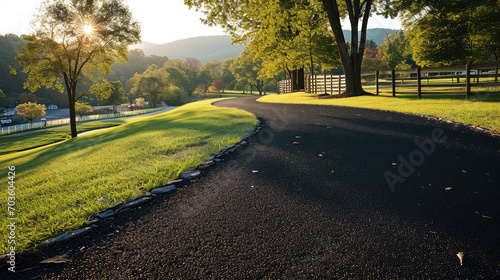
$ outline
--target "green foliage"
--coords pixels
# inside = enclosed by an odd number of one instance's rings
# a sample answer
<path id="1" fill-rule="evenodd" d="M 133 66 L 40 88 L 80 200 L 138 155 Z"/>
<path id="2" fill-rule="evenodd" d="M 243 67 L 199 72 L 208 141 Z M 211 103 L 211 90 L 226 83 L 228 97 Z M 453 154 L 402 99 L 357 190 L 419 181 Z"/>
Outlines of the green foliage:
<path id="1" fill-rule="evenodd" d="M 409 64 L 413 62 L 411 55 L 411 49 L 410 44 L 408 40 L 403 31 L 399 31 L 393 35 L 388 35 L 384 40 L 384 44 L 380 46 L 383 53 L 382 62 L 382 68 L 388 70 L 395 69 L 397 65 L 405 64 Z"/>
<path id="2" fill-rule="evenodd" d="M 210 71 L 212 79 L 212 80 L 220 78 L 222 74 L 221 70 L 221 66 L 222 62 L 218 60 L 213 60 L 211 61 L 210 61 L 201 66 L 200 71 L 204 71 L 206 70 Z"/>
<path id="3" fill-rule="evenodd" d="M 127 99 L 125 95 L 125 91 L 121 82 L 120 81 L 116 81 L 114 82 L 110 82 L 113 88 L 111 93 L 106 102 L 109 105 L 119 105 L 125 102 L 126 102 Z"/>
<path id="4" fill-rule="evenodd" d="M 19 96 L 20 102 L 22 103 L 26 103 L 31 102 L 36 103 L 38 99 L 39 98 L 35 95 L 31 93 L 21 93 Z"/>
<path id="5" fill-rule="evenodd" d="M 404 19 L 413 50 L 413 57 L 420 66 L 432 66 L 462 64 L 469 62 L 479 62 L 493 59 L 500 60 L 500 31 L 497 26 L 500 22 L 500 1 L 496 0 L 475 1 L 461 0 L 422 0 L 414 1 L 404 0 L 396 3 L 387 9 L 386 14 L 391 15 L 400 14 Z"/>
<path id="6" fill-rule="evenodd" d="M 206 91 L 208 87 L 214 79 L 214 78 L 211 71 L 207 69 L 208 70 L 202 70 L 197 73 L 196 77 L 196 81 L 197 87 L 200 87 L 204 89 L 204 91 Z"/>
<path id="7" fill-rule="evenodd" d="M 0 77 L 2 77 L 0 80 L 0 87 L 8 97 L 14 98 L 17 96 L 13 95 L 17 93 L 23 92 L 23 85 L 25 78 L 26 80 L 27 75 L 23 73 L 19 73 L 16 75 L 11 75 L 11 70 L 15 70 L 19 67 L 19 63 L 15 59 L 16 56 L 19 50 L 25 45 L 25 41 L 21 38 L 13 34 L 8 34 L 4 36 L 0 35 Z"/>
<path id="8" fill-rule="evenodd" d="M 0 88 L 0 108 L 7 108 L 9 106 L 9 102 L 8 98 Z"/>
<path id="9" fill-rule="evenodd" d="M 246 42 L 251 41 L 253 56 L 258 57 L 263 61 L 265 71 L 260 73 L 262 77 L 272 77 L 281 72 L 302 68 L 314 61 L 330 66 L 338 63 L 338 58 L 335 54 L 335 46 L 333 38 L 327 27 L 327 19 L 321 4 L 317 0 L 303 1 L 281 1 L 277 0 L 244 2 L 238 1 L 189 0 L 184 1 L 188 6 L 203 10 L 207 17 L 204 22 L 210 25 L 221 25 L 228 33 L 232 35 L 235 42 Z"/>
<path id="10" fill-rule="evenodd" d="M 263 64 L 262 59 L 258 58 L 254 58 L 248 47 L 240 54 L 240 56 L 234 60 L 230 67 L 231 71 L 235 77 L 237 82 L 242 85 L 248 85 L 255 86 L 258 90 L 261 96 L 264 83 L 263 78 L 260 78 L 259 74 L 263 69 Z"/>
<path id="11" fill-rule="evenodd" d="M 235 79 L 234 74 L 231 72 L 230 67 L 235 60 L 234 58 L 230 58 L 232 59 L 227 59 L 223 61 L 221 69 L 222 73 L 221 74 L 221 79 L 223 80 L 229 90 L 233 88 L 232 84 L 234 83 Z"/>
<path id="12" fill-rule="evenodd" d="M 174 67 L 166 67 L 165 69 L 166 71 L 169 75 L 169 81 L 170 85 L 174 85 L 178 87 L 183 91 L 190 93 L 194 90 L 194 86 L 192 82 L 184 70 Z"/>
<path id="13" fill-rule="evenodd" d="M 169 79 L 169 73 L 163 68 L 158 69 L 153 63 L 144 73 L 135 75 L 135 82 L 134 86 L 131 90 L 131 94 L 136 94 L 140 96 L 144 96 L 148 98 L 154 108 L 156 108 L 160 101 L 162 101 L 168 93 Z"/>
<path id="14" fill-rule="evenodd" d="M 83 115 L 92 114 L 94 111 L 92 106 L 88 105 L 88 103 L 84 102 L 76 102 L 75 104 L 75 108 L 76 114 L 80 115 L 80 117 L 83 117 Z"/>
<path id="15" fill-rule="evenodd" d="M 145 106 L 145 99 L 143 98 L 137 98 L 135 101 L 137 106 L 139 106 L 139 108 L 144 108 Z"/>
<path id="16" fill-rule="evenodd" d="M 112 81 L 121 81 L 122 85 L 126 85 L 127 81 L 133 77 L 135 73 L 141 73 L 147 70 L 148 67 L 153 64 L 159 65 L 163 65 L 168 59 L 167 57 L 154 55 L 146 56 L 143 50 L 135 49 L 128 52 L 128 60 L 123 63 L 117 62 L 112 65 L 110 74 L 106 76 L 106 79 Z M 127 92 L 130 91 L 131 87 L 126 87 L 124 88 Z"/>
<path id="17" fill-rule="evenodd" d="M 17 59 L 23 67 L 23 71 L 29 75 L 24 87 L 33 92 L 42 87 L 55 88 L 62 92 L 66 89 L 69 101 L 72 136 L 76 138 L 76 125 L 74 111 L 74 102 L 89 93 L 77 93 L 76 88 L 84 77 L 99 84 L 90 91 L 94 94 L 101 95 L 105 98 L 109 95 L 109 84 L 106 84 L 100 76 L 95 76 L 96 72 L 109 74 L 113 63 L 119 61 L 123 62 L 127 60 L 127 46 L 140 40 L 140 24 L 132 19 L 131 13 L 121 0 L 97 0 L 93 1 L 79 0 L 61 0 L 56 2 L 48 1 L 42 3 L 38 13 L 32 23 L 35 33 L 24 37 L 26 44 L 18 54 Z"/>
<path id="18" fill-rule="evenodd" d="M 29 103 L 24 103 L 19 105 L 16 107 L 17 111 L 17 114 L 26 118 L 32 123 L 34 119 L 39 116 L 43 116 L 46 114 L 45 111 L 45 105 L 35 104 L 37 103 L 27 102 Z"/>

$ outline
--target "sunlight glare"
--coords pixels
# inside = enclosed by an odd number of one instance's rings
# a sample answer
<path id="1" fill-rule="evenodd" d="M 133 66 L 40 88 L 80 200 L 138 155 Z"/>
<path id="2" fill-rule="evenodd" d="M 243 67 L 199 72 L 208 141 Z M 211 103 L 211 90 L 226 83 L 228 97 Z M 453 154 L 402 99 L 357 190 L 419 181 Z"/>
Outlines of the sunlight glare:
<path id="1" fill-rule="evenodd" d="M 85 34 L 90 35 L 93 33 L 94 29 L 92 25 L 88 24 L 86 24 L 83 29 L 85 33 Z"/>

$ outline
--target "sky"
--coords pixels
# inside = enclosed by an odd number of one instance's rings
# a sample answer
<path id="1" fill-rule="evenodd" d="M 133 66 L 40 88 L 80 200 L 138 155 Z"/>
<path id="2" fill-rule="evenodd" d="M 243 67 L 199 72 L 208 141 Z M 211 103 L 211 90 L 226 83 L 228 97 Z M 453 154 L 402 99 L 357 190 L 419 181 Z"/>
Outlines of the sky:
<path id="1" fill-rule="evenodd" d="M 141 23 L 142 37 L 142 41 L 151 43 L 162 44 L 182 39 L 199 36 L 223 35 L 224 31 L 219 27 L 209 27 L 200 22 L 200 18 L 204 17 L 202 13 L 191 10 L 185 5 L 183 0 L 125 0 L 133 12 L 133 18 Z M 0 0 L 0 35 L 11 33 L 19 35 L 24 34 L 29 34 L 31 31 L 29 23 L 40 4 L 43 0 Z M 368 28 L 382 28 L 401 29 L 401 23 L 397 20 L 388 20 L 381 17 L 371 17 Z"/>

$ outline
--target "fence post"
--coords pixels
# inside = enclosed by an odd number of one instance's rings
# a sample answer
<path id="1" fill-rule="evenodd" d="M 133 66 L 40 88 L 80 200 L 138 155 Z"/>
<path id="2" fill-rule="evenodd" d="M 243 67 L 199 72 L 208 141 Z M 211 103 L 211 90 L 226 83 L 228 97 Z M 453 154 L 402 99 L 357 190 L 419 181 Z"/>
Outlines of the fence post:
<path id="1" fill-rule="evenodd" d="M 376 78 L 375 76 L 376 82 L 376 94 L 378 97 L 379 93 L 379 70 L 376 70 Z"/>
<path id="2" fill-rule="evenodd" d="M 392 69 L 392 95 L 394 98 L 396 95 L 396 91 L 395 76 L 395 69 Z"/>
<path id="3" fill-rule="evenodd" d="M 309 82 L 308 75 L 305 75 L 304 80 L 305 78 L 305 91 L 307 94 L 308 90 L 308 84 Z"/>
<path id="4" fill-rule="evenodd" d="M 498 68 L 499 70 L 498 66 L 496 69 L 495 67 L 495 83 L 499 82 L 498 81 Z"/>
<path id="5" fill-rule="evenodd" d="M 327 76 L 325 73 L 323 78 L 324 78 L 323 84 L 324 86 L 324 92 L 326 96 L 327 92 Z"/>
<path id="6" fill-rule="evenodd" d="M 466 99 L 470 99 L 471 86 L 470 82 L 471 74 L 470 72 L 471 68 L 471 64 L 469 61 L 466 66 Z"/>
<path id="7" fill-rule="evenodd" d="M 421 98 L 421 68 L 419 65 L 417 68 L 417 88 L 418 98 Z"/>
<path id="8" fill-rule="evenodd" d="M 334 91 L 333 88 L 333 80 L 334 76 L 332 75 L 330 75 L 330 91 L 332 96 Z"/>
<path id="9" fill-rule="evenodd" d="M 342 78 L 342 77 L 341 73 L 340 75 L 339 73 L 338 82 L 338 93 L 340 96 L 341 92 Z"/>
<path id="10" fill-rule="evenodd" d="M 478 69 L 477 71 L 476 78 L 477 76 L 476 83 L 479 84 L 479 80 L 480 72 L 481 69 Z"/>

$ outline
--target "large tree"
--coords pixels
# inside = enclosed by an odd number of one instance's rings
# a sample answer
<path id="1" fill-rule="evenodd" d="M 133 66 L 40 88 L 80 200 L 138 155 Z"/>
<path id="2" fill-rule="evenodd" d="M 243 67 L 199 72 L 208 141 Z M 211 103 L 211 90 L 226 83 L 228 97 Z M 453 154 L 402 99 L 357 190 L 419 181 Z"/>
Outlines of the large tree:
<path id="1" fill-rule="evenodd" d="M 431 66 L 460 64 L 491 60 L 492 59 L 500 60 L 500 30 L 498 26 L 500 22 L 500 0 L 492 0 L 472 1 L 468 0 L 402 0 L 388 2 L 384 10 L 385 15 L 393 17 L 399 15 L 404 21 L 410 40 L 414 58 L 420 66 Z"/>
<path id="2" fill-rule="evenodd" d="M 259 95 L 262 95 L 262 91 L 264 84 L 264 80 L 259 74 L 260 71 L 262 71 L 262 59 L 254 57 L 250 50 L 250 46 L 247 46 L 242 52 L 239 57 L 234 60 L 230 67 L 230 69 L 233 74 L 238 82 L 245 85 L 248 84 L 255 87 L 259 91 Z"/>
<path id="3" fill-rule="evenodd" d="M 252 50 L 253 56 L 262 59 L 266 71 L 261 73 L 268 77 L 272 77 L 278 73 L 285 72 L 289 74 L 294 70 L 301 69 L 314 64 L 335 64 L 338 57 L 333 53 L 335 49 L 333 37 L 328 28 L 328 20 L 321 3 L 317 0 L 303 0 L 299 1 L 293 0 L 246 1 L 216 0 L 184 0 L 188 6 L 203 10 L 207 16 L 204 22 L 210 25 L 221 25 L 233 37 L 233 42 L 252 44 Z"/>
<path id="4" fill-rule="evenodd" d="M 411 47 L 409 41 L 407 37 L 403 31 L 398 31 L 393 35 L 389 34 L 384 39 L 384 43 L 379 47 L 383 54 L 382 59 L 382 67 L 388 70 L 396 69 L 399 66 L 413 64 L 414 62 L 411 55 Z"/>
<path id="5" fill-rule="evenodd" d="M 77 136 L 75 106 L 75 102 L 79 99 L 90 93 L 106 98 L 110 94 L 112 87 L 97 72 L 109 74 L 111 65 L 115 62 L 119 61 L 123 62 L 127 60 L 127 46 L 140 40 L 140 28 L 139 23 L 133 20 L 129 8 L 120 0 L 57 0 L 43 2 L 32 24 L 35 32 L 24 38 L 27 43 L 19 53 L 17 59 L 24 68 L 24 72 L 29 74 L 25 87 L 34 92 L 40 87 L 57 88 L 62 92 L 66 90 L 69 100 L 71 131 L 72 138 Z M 85 78 L 94 83 L 89 92 L 77 93 L 77 85 Z"/>
<path id="6" fill-rule="evenodd" d="M 134 76 L 135 80 L 134 86 L 131 90 L 131 94 L 138 94 L 136 95 L 147 97 L 151 103 L 153 108 L 156 108 L 157 106 L 168 93 L 169 89 L 169 74 L 165 68 L 159 68 L 153 64 L 142 74 L 137 74 Z"/>
<path id="7" fill-rule="evenodd" d="M 368 94 L 363 89 L 361 85 L 361 68 L 366 42 L 367 27 L 369 18 L 372 11 L 373 0 L 346 0 L 342 3 L 336 0 L 321 0 L 328 15 L 330 25 L 334 34 L 343 67 L 346 80 L 346 91 L 342 94 L 345 96 L 354 96 Z M 349 21 L 351 30 L 350 46 L 348 45 L 344 36 L 341 21 L 346 15 Z"/>

